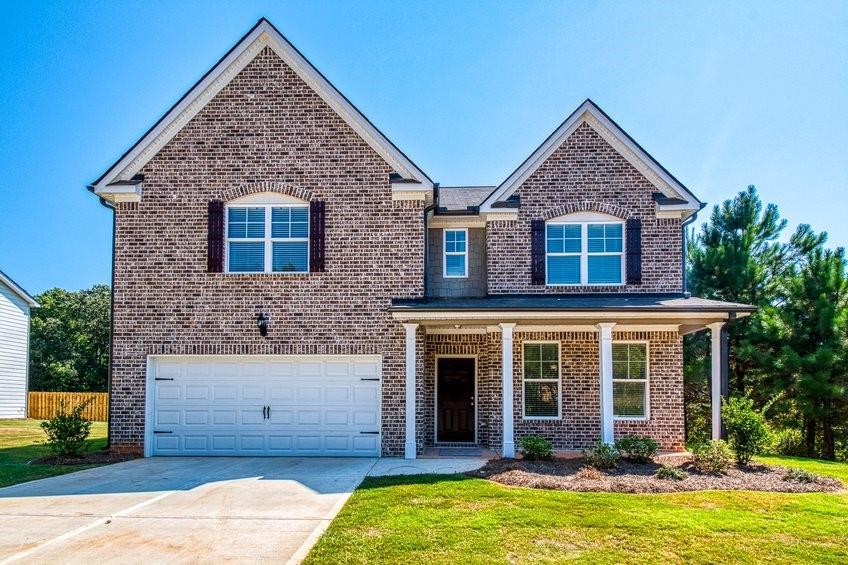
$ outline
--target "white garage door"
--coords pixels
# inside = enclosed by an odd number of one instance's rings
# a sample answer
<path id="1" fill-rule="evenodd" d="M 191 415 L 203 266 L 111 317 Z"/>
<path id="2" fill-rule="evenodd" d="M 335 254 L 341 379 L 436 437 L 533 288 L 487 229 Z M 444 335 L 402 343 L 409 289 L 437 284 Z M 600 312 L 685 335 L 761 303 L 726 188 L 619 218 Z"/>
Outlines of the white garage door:
<path id="1" fill-rule="evenodd" d="M 238 356 L 234 357 L 155 357 L 150 360 L 147 415 L 148 455 L 258 456 L 380 456 L 380 358 L 373 356 Z"/>

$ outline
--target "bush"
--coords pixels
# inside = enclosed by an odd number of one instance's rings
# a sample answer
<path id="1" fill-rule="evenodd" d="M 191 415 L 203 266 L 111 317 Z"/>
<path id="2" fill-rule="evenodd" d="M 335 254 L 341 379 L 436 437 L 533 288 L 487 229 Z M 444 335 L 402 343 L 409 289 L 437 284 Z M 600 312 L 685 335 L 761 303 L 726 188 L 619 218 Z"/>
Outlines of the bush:
<path id="1" fill-rule="evenodd" d="M 746 466 L 754 456 L 762 452 L 769 442 L 769 430 L 762 413 L 754 409 L 752 399 L 744 397 L 736 397 L 724 402 L 722 408 L 722 420 L 726 429 L 730 445 L 735 454 L 737 462 Z"/>
<path id="2" fill-rule="evenodd" d="M 724 474 L 732 467 L 734 455 L 732 451 L 726 442 L 722 440 L 713 440 L 707 443 L 697 446 L 693 449 L 694 461 L 695 466 L 700 472 L 715 474 Z"/>
<path id="3" fill-rule="evenodd" d="M 607 444 L 599 440 L 594 448 L 583 450 L 583 454 L 586 464 L 597 469 L 611 469 L 616 467 L 620 458 L 620 454 L 613 444 Z"/>
<path id="4" fill-rule="evenodd" d="M 786 456 L 801 456 L 805 455 L 805 449 L 803 436 L 800 430 L 791 428 L 787 428 L 772 432 L 770 440 L 769 451 L 774 454 Z"/>
<path id="5" fill-rule="evenodd" d="M 529 461 L 544 460 L 549 460 L 553 459 L 553 451 L 551 443 L 543 437 L 537 436 L 526 436 L 521 439 L 521 449 L 524 459 Z"/>
<path id="6" fill-rule="evenodd" d="M 682 470 L 678 468 L 672 467 L 665 467 L 665 466 L 658 469 L 656 473 L 656 477 L 660 479 L 667 480 L 682 480 L 687 477 L 687 473 Z"/>
<path id="7" fill-rule="evenodd" d="M 62 457 L 81 457 L 85 451 L 85 442 L 89 435 L 92 422 L 82 416 L 83 411 L 94 399 L 93 397 L 67 411 L 65 400 L 60 401 L 60 405 L 54 417 L 41 423 L 41 425 L 48 437 L 47 444 L 55 456 Z"/>
<path id="8" fill-rule="evenodd" d="M 657 452 L 659 445 L 649 437 L 645 436 L 626 435 L 615 442 L 615 446 L 623 458 L 636 463 L 650 463 Z"/>
<path id="9" fill-rule="evenodd" d="M 805 470 L 797 468 L 788 468 L 783 476 L 783 480 L 785 481 L 801 483 L 813 483 L 817 480 L 815 475 Z"/>

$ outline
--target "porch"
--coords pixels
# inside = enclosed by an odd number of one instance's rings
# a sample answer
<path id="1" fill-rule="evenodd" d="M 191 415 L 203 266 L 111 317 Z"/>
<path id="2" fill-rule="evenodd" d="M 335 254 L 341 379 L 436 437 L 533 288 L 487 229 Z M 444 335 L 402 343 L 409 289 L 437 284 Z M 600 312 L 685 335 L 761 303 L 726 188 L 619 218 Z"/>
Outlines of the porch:
<path id="1" fill-rule="evenodd" d="M 406 338 L 405 457 L 411 459 L 447 447 L 488 449 L 508 458 L 515 457 L 517 443 L 526 435 L 540 435 L 552 441 L 555 451 L 571 451 L 587 447 L 600 440 L 611 444 L 617 435 L 632 433 L 653 437 L 665 451 L 684 449 L 682 335 L 700 330 L 712 332 L 712 435 L 721 437 L 720 413 L 721 397 L 726 393 L 727 323 L 754 310 L 750 306 L 674 296 L 585 296 L 580 295 L 396 301 L 391 314 L 404 325 Z"/>

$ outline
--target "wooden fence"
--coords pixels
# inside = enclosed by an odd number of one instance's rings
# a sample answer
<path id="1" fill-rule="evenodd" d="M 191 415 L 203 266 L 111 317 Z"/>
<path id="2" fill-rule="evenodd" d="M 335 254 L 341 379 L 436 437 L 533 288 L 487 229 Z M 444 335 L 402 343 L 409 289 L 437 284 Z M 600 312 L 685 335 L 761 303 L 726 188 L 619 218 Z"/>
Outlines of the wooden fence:
<path id="1" fill-rule="evenodd" d="M 84 402 L 88 399 L 94 397 L 93 401 L 84 409 L 83 416 L 94 421 L 107 421 L 108 415 L 108 393 L 86 392 L 29 392 L 28 407 L 28 417 L 36 419 L 48 419 L 54 416 L 59 408 L 61 400 L 65 400 L 66 410 Z"/>

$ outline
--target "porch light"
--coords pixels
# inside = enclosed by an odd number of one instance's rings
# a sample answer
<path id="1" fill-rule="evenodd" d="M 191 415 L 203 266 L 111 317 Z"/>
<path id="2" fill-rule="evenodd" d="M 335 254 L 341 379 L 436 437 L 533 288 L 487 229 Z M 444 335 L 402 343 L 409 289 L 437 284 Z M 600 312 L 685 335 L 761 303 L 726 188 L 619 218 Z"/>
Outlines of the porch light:
<path id="1" fill-rule="evenodd" d="M 262 337 L 267 337 L 269 319 L 268 315 L 260 311 L 257 316 L 256 323 L 259 332 Z"/>
<path id="2" fill-rule="evenodd" d="M 459 324 L 455 324 L 454 327 L 456 329 L 460 329 L 461 327 L 461 325 Z"/>

